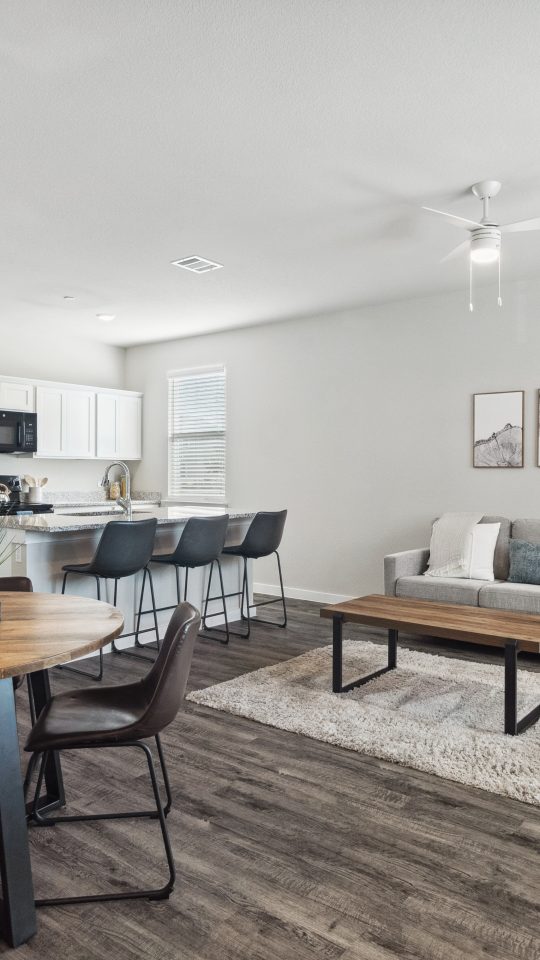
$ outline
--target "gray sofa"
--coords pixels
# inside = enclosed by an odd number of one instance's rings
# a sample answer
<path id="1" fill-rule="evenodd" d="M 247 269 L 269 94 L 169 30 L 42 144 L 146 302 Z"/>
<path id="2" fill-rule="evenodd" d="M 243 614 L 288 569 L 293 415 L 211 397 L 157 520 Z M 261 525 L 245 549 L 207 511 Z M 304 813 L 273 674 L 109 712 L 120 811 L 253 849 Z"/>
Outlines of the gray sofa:
<path id="1" fill-rule="evenodd" d="M 500 516 L 484 516 L 481 523 L 500 523 L 501 527 L 495 551 L 494 564 L 495 583 L 469 579 L 431 578 L 422 576 L 428 567 L 429 548 L 416 549 L 389 555 L 384 558 L 385 595 L 500 609 L 540 615 L 540 586 L 508 582 L 509 568 L 509 543 L 510 537 L 540 544 L 540 519 L 519 519 L 512 521 Z"/>

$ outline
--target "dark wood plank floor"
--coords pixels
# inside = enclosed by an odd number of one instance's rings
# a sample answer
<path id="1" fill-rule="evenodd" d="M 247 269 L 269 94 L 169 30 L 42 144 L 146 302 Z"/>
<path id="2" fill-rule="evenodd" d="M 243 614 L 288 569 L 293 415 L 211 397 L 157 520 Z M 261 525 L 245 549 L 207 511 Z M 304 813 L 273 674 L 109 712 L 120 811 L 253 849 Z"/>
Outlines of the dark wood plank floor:
<path id="1" fill-rule="evenodd" d="M 16 957 L 77 960 L 331 960 L 537 960 L 540 956 L 540 811 L 536 808 L 244 720 L 190 704 L 163 737 L 176 800 L 169 821 L 180 879 L 168 903 L 139 902 L 44 909 L 39 912 L 39 932 L 32 942 L 19 949 Z M 87 891 L 123 888 L 126 882 L 157 883 L 163 873 L 157 824 L 146 821 L 119 821 L 30 830 L 37 896 Z M 291 601 L 288 630 L 257 627 L 250 641 L 234 640 L 228 649 L 210 641 L 199 640 L 190 685 L 199 688 L 296 655 L 329 641 L 329 623 L 320 621 L 315 605 Z M 108 809 L 144 804 L 150 795 L 141 759 L 127 751 L 98 751 L 66 756 L 64 770 L 70 811 Z M 107 681 L 118 682 L 143 675 L 144 665 L 122 657 L 106 658 Z M 460 647 L 459 655 L 497 661 L 498 653 Z M 54 671 L 54 689 L 69 689 L 77 680 Z M 24 691 L 18 692 L 21 735 L 27 726 Z M 523 660 L 523 669 L 540 670 L 540 663 L 531 657 Z M 451 644 L 439 644 L 440 652 L 456 655 Z M 363 635 L 361 628 L 351 628 L 346 635 Z"/>

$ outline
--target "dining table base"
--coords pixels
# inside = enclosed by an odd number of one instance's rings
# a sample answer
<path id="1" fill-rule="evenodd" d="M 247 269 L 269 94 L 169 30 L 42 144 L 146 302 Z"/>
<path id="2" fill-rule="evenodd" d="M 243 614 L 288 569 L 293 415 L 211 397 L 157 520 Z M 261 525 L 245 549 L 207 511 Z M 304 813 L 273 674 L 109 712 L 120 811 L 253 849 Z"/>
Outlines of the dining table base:
<path id="1" fill-rule="evenodd" d="M 36 915 L 27 829 L 27 819 L 25 807 L 17 731 L 13 682 L 10 678 L 0 679 L 0 727 L 2 734 L 0 741 L 0 849 L 2 853 L 0 860 L 0 872 L 2 884 L 2 896 L 0 912 L 2 924 L 2 936 L 11 947 L 16 947 L 27 941 L 36 931 Z"/>

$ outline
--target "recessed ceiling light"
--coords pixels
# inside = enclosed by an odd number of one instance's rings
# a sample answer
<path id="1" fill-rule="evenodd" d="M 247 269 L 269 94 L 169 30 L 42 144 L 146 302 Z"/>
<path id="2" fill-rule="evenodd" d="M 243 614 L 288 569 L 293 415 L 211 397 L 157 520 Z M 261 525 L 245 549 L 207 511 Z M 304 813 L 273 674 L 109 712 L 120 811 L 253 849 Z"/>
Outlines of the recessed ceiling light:
<path id="1" fill-rule="evenodd" d="M 113 321 L 116 317 L 116 315 L 110 314 L 103 314 L 101 313 L 96 315 L 97 318 L 104 322 L 109 322 Z"/>
<path id="2" fill-rule="evenodd" d="M 196 256 L 189 257 L 173 261 L 172 260 L 171 264 L 198 273 L 203 273 L 212 271 L 224 267 L 220 263 Z"/>

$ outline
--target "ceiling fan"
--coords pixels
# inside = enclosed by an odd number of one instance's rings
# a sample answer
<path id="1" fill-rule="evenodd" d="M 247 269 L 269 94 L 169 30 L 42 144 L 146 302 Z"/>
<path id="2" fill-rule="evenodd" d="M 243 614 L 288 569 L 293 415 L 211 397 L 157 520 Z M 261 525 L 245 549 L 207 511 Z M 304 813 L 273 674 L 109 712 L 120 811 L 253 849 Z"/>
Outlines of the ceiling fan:
<path id="1" fill-rule="evenodd" d="M 483 203 L 482 217 L 478 220 L 472 220 L 426 206 L 421 209 L 444 217 L 449 222 L 468 231 L 469 237 L 454 248 L 440 262 L 444 262 L 457 256 L 469 249 L 470 256 L 470 310 L 473 310 L 472 295 L 472 264 L 488 264 L 498 261 L 499 269 L 499 291 L 498 304 L 502 305 L 500 293 L 500 259 L 501 239 L 503 234 L 527 231 L 540 230 L 540 217 L 499 225 L 490 214 L 490 202 L 501 190 L 501 182 L 494 180 L 484 180 L 472 185 L 471 192 Z"/>

